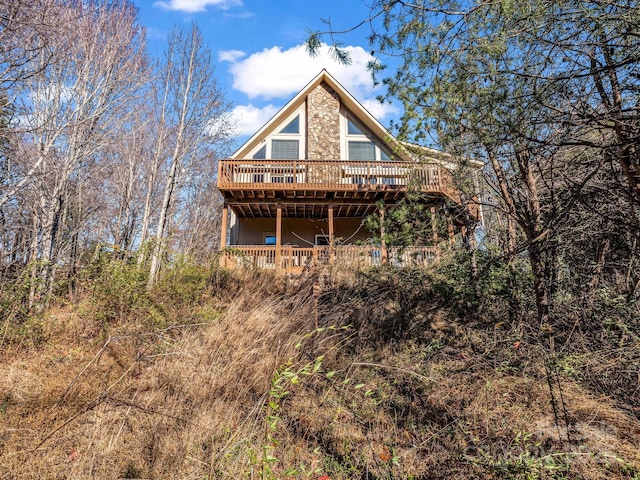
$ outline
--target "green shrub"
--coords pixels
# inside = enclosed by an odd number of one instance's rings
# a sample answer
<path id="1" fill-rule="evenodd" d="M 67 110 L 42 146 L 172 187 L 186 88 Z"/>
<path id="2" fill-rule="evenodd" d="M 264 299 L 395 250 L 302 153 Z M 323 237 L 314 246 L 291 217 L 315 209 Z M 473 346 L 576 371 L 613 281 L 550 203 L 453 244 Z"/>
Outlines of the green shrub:
<path id="1" fill-rule="evenodd" d="M 84 273 L 82 280 L 85 284 L 89 294 L 87 303 L 88 313 L 95 319 L 102 322 L 106 326 L 111 323 L 119 321 L 135 312 L 157 316 L 157 307 L 150 297 L 147 290 L 147 272 L 140 269 L 134 260 L 113 258 L 107 255 L 100 255 L 98 259 L 93 262 Z"/>
<path id="2" fill-rule="evenodd" d="M 505 257 L 498 252 L 490 249 L 480 250 L 476 253 L 477 277 L 473 274 L 471 254 L 463 248 L 452 249 L 432 270 L 432 293 L 436 295 L 442 303 L 447 305 L 457 314 L 464 318 L 470 314 L 475 314 L 482 310 L 513 302 L 521 303 L 526 309 L 532 297 L 532 279 L 529 267 L 525 259 L 517 257 L 513 259 L 508 263 Z"/>
<path id="3" fill-rule="evenodd" d="M 178 306 L 200 304 L 210 291 L 214 269 L 211 264 L 202 264 L 196 263 L 187 256 L 179 256 L 169 265 L 163 271 L 154 289 L 155 295 L 164 302 Z"/>
<path id="4" fill-rule="evenodd" d="M 11 279 L 5 279 L 0 286 L 0 348 L 7 344 L 19 343 L 25 340 L 35 344 L 42 343 L 45 339 L 42 327 L 42 315 L 32 312 L 29 303 L 30 293 L 32 285 L 40 279 L 31 279 L 30 273 L 33 269 L 29 265 L 24 268 L 19 276 Z"/>

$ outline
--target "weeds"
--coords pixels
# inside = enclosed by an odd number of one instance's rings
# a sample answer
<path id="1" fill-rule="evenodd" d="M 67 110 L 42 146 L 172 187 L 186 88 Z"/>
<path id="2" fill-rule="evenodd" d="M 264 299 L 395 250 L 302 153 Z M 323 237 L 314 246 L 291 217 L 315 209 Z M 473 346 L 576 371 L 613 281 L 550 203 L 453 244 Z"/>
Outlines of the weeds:
<path id="1" fill-rule="evenodd" d="M 319 356 L 315 360 L 295 369 L 292 359 L 280 366 L 276 371 L 271 381 L 271 387 L 268 393 L 265 417 L 265 429 L 260 466 L 261 479 L 279 479 L 280 471 L 273 468 L 281 461 L 274 455 L 277 446 L 281 443 L 278 438 L 281 428 L 282 420 L 281 416 L 285 400 L 291 393 L 290 389 L 308 377 L 321 373 L 323 356 Z M 321 471 L 301 465 L 296 467 L 288 467 L 281 471 L 283 476 L 299 476 L 308 477 Z M 313 452 L 318 454 L 318 448 Z"/>
<path id="2" fill-rule="evenodd" d="M 315 306 L 312 275 L 287 283 L 260 272 L 228 272 L 211 265 L 194 265 L 185 259 L 176 261 L 151 291 L 133 261 L 97 261 L 76 293 L 83 310 L 61 300 L 34 323 L 42 330 L 15 334 L 43 337 L 37 349 L 18 341 L 0 368 L 0 478 L 117 478 L 125 474 L 140 478 L 351 479 L 503 478 L 522 479 L 637 479 L 640 426 L 629 402 L 623 405 L 599 393 L 633 375 L 637 348 L 634 323 L 627 317 L 609 316 L 614 322 L 603 323 L 603 343 L 590 342 L 578 323 L 568 346 L 557 355 L 557 377 L 561 379 L 571 442 L 558 439 L 544 373 L 544 351 L 523 320 L 508 317 L 509 302 L 501 291 L 483 287 L 474 309 L 461 313 L 472 290 L 452 283 L 465 277 L 464 268 L 447 280 L 445 271 L 375 269 L 361 274 L 331 271 Z M 618 397 L 632 403 L 633 397 L 621 390 Z M 456 296 L 454 304 L 445 303 L 449 294 Z M 629 380 L 626 392 L 638 386 Z"/>
<path id="3" fill-rule="evenodd" d="M 152 303 L 146 292 L 146 273 L 140 270 L 133 261 L 116 259 L 102 256 L 91 264 L 88 270 L 84 273 L 86 282 L 91 287 L 88 291 L 87 315 L 102 323 L 105 328 L 111 323 L 123 320 L 137 310 L 148 311 L 152 308 Z"/>
<path id="4" fill-rule="evenodd" d="M 511 480 L 538 480 L 547 478 L 557 480 L 567 479 L 569 471 L 569 459 L 565 452 L 540 454 L 541 442 L 537 441 L 532 433 L 524 431 L 518 431 L 515 435 L 513 442 L 496 455 L 480 449 L 476 450 L 476 457 L 467 457 L 471 463 L 483 470 L 496 474 L 501 478 Z"/>

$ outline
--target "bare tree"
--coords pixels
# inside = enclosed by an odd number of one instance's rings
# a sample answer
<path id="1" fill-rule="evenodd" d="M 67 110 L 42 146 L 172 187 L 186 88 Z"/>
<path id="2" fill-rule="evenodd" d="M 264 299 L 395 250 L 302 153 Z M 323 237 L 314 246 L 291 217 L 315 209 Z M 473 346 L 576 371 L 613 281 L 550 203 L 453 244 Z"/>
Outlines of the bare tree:
<path id="1" fill-rule="evenodd" d="M 217 159 L 220 153 L 218 150 L 204 156 L 196 163 L 183 183 L 181 206 L 174 221 L 175 227 L 175 246 L 176 250 L 191 257 L 197 261 L 206 261 L 218 250 L 220 243 L 220 238 L 222 198 L 216 187 Z"/>
<path id="2" fill-rule="evenodd" d="M 104 176 L 103 190 L 109 194 L 102 200 L 105 205 L 104 221 L 113 245 L 124 254 L 132 251 L 138 242 L 140 231 L 140 222 L 143 215 L 145 187 L 145 180 L 149 174 L 149 170 L 153 168 L 153 146 L 155 142 L 154 132 L 151 120 L 151 112 L 143 98 L 142 100 L 132 104 L 132 112 L 125 126 L 124 130 L 117 140 L 112 143 L 107 153 L 110 157 L 111 173 Z"/>
<path id="3" fill-rule="evenodd" d="M 166 73 L 160 77 L 158 71 L 151 86 L 147 93 L 151 110 L 150 122 L 154 133 L 153 151 L 151 156 L 152 162 L 147 172 L 145 197 L 140 236 L 140 244 L 144 247 L 148 238 L 151 223 L 154 197 L 158 196 L 159 189 L 157 180 L 163 167 L 162 160 L 168 156 L 169 142 L 169 131 L 171 123 L 168 118 L 169 96 L 171 92 L 169 86 L 173 76 Z M 166 56 L 170 58 L 170 51 L 172 47 L 168 44 Z M 139 264 L 143 261 L 143 256 L 139 256 Z M 157 64 L 157 70 L 162 70 L 161 65 Z"/>
<path id="4" fill-rule="evenodd" d="M 93 1 L 60 4 L 54 20 L 59 26 L 54 35 L 49 35 L 48 44 L 53 52 L 53 62 L 47 57 L 37 57 L 42 67 L 25 82 L 27 93 L 20 97 L 22 141 L 25 145 L 33 145 L 34 156 L 23 158 L 25 175 L 23 181 L 35 178 L 38 197 L 31 259 L 40 261 L 33 273 L 40 278 L 38 292 L 40 296 L 50 290 L 59 253 L 58 242 L 66 214 L 70 211 L 71 191 L 77 191 L 87 171 L 98 160 L 98 155 L 110 139 L 110 134 L 121 125 L 129 103 L 145 80 L 145 60 L 143 33 L 137 22 L 135 6 L 125 0 L 111 2 Z"/>
<path id="5" fill-rule="evenodd" d="M 0 4 L 0 87 L 6 90 L 18 83 L 38 72 L 48 63 L 46 59 L 52 59 L 53 53 L 48 42 L 56 28 L 55 13 L 58 7 L 53 0 L 9 0 Z"/>
<path id="6" fill-rule="evenodd" d="M 58 8 L 53 0 L 4 1 L 0 6 L 0 110 L 2 118 L 0 125 L 0 138 L 2 142 L 2 168 L 0 172 L 0 184 L 3 188 L 0 194 L 0 208 L 26 184 L 34 177 L 35 169 L 26 174 L 16 167 L 10 147 L 15 145 L 14 132 L 9 128 L 12 114 L 16 113 L 14 103 L 17 97 L 23 93 L 25 80 L 42 71 L 53 59 L 53 53 L 49 43 L 55 28 L 53 22 Z"/>
<path id="7" fill-rule="evenodd" d="M 31 305 L 44 306 L 61 267 L 67 271 L 72 286 L 77 266 L 89 251 L 98 251 L 106 244 L 127 254 L 151 238 L 150 285 L 155 281 L 167 240 L 177 231 L 177 246 L 185 252 L 200 252 L 217 234 L 212 212 L 220 203 L 213 187 L 218 154 L 222 153 L 228 133 L 225 114 L 229 107 L 216 84 L 211 56 L 196 25 L 186 30 L 176 28 L 169 40 L 166 55 L 155 70 L 148 69 L 144 46 L 144 32 L 137 23 L 136 8 L 126 0 L 99 0 L 79 1 L 25 0 L 0 6 L 0 93 L 0 123 L 1 157 L 0 190 L 0 253 L 3 266 L 30 267 Z"/>
<path id="8" fill-rule="evenodd" d="M 210 50 L 205 46 L 200 30 L 194 23 L 188 32 L 176 27 L 170 38 L 168 48 L 158 78 L 162 88 L 158 89 L 159 132 L 161 132 L 156 148 L 157 158 L 164 158 L 163 154 L 167 155 L 167 170 L 155 233 L 155 241 L 151 257 L 149 284 L 153 285 L 160 267 L 170 214 L 170 208 L 180 194 L 177 190 L 181 177 L 187 175 L 193 162 L 198 162 L 209 146 L 227 137 L 227 131 L 224 121 L 224 115 L 229 109 L 222 92 L 218 87 L 215 79 Z M 168 143 L 160 142 L 160 137 Z"/>

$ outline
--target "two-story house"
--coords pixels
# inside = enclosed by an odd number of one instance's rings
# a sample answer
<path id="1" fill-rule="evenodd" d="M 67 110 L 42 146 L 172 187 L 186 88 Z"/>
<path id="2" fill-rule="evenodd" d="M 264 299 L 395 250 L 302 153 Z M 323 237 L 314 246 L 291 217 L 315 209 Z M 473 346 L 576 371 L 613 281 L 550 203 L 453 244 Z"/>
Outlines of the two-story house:
<path id="1" fill-rule="evenodd" d="M 437 255 L 439 241 L 451 239 L 458 227 L 450 216 L 448 235 L 439 237 L 435 225 L 432 245 L 397 249 L 368 242 L 370 234 L 363 225 L 363 219 L 372 214 L 385 215 L 379 204 L 391 206 L 405 196 L 409 188 L 429 193 L 433 213 L 437 204 L 446 201 L 460 202 L 452 182 L 451 165 L 443 153 L 423 148 L 419 158 L 401 145 L 364 107 L 324 69 L 270 120 L 228 159 L 219 161 L 218 187 L 224 198 L 221 240 L 225 265 L 245 264 L 288 272 L 299 272 L 309 266 L 331 262 L 365 266 L 387 261 L 402 265 L 428 262 Z"/>

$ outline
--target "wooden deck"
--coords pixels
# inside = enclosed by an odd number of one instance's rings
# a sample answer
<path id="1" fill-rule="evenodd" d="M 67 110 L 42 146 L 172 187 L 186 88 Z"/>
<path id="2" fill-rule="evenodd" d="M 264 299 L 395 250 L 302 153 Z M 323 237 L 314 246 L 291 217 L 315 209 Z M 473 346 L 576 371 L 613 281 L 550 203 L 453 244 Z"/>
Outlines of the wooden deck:
<path id="1" fill-rule="evenodd" d="M 242 267 L 272 270 L 284 273 L 301 273 L 306 269 L 318 266 L 331 264 L 353 268 L 358 268 L 379 265 L 384 261 L 391 265 L 399 267 L 410 266 L 425 266 L 439 257 L 439 249 L 435 247 L 390 247 L 383 251 L 380 247 L 372 246 L 346 245 L 332 247 L 326 246 L 317 246 L 306 248 L 287 246 L 263 246 L 228 246 L 222 251 L 221 264 L 227 268 L 237 268 Z"/>
<path id="2" fill-rule="evenodd" d="M 373 200 L 382 199 L 400 199 L 410 187 L 425 192 L 439 193 L 454 198 L 455 192 L 452 175 L 450 171 L 438 164 L 412 164 L 405 162 L 330 160 L 270 160 L 223 160 L 219 161 L 218 188 L 227 199 L 257 199 L 284 198 Z"/>

